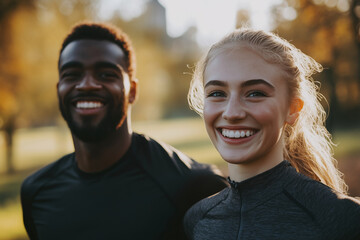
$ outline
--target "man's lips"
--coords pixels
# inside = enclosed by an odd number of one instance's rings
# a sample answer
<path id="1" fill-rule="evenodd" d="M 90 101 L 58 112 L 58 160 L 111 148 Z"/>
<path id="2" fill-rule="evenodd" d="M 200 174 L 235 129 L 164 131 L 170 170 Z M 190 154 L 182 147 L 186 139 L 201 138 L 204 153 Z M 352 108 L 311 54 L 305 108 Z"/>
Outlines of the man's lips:
<path id="1" fill-rule="evenodd" d="M 78 98 L 73 98 L 71 101 L 72 105 L 77 109 L 95 109 L 102 108 L 106 103 L 105 99 L 97 97 L 76 97 Z"/>
<path id="2" fill-rule="evenodd" d="M 81 100 L 83 101 L 79 101 L 75 102 L 75 107 L 79 109 L 93 109 L 100 108 L 105 105 L 102 102 L 98 101 L 87 101 Z"/>
<path id="3" fill-rule="evenodd" d="M 73 102 L 74 109 L 76 113 L 81 115 L 82 116 L 92 116 L 100 114 L 102 112 L 103 112 L 105 104 L 103 102 L 94 100 L 81 100 Z"/>
<path id="4" fill-rule="evenodd" d="M 67 106 L 72 106 L 73 111 L 74 114 L 78 114 L 81 116 L 92 116 L 100 114 L 104 109 L 108 102 L 105 97 L 100 96 L 88 95 L 84 95 L 80 96 L 78 95 L 76 96 L 68 99 L 70 104 Z"/>

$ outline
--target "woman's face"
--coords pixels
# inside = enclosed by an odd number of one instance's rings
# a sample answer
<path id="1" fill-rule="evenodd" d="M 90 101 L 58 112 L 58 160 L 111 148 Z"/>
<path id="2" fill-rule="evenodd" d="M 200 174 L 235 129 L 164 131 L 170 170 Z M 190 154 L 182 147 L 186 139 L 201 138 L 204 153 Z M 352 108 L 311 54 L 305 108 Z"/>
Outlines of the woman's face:
<path id="1" fill-rule="evenodd" d="M 247 164 L 255 161 L 259 163 L 266 161 L 277 161 L 282 160 L 284 143 L 282 137 L 283 128 L 289 117 L 289 101 L 287 85 L 284 79 L 284 73 L 279 65 L 268 63 L 255 51 L 244 46 L 235 50 L 224 50 L 209 61 L 204 73 L 204 119 L 207 131 L 213 143 L 225 161 L 234 164 Z"/>

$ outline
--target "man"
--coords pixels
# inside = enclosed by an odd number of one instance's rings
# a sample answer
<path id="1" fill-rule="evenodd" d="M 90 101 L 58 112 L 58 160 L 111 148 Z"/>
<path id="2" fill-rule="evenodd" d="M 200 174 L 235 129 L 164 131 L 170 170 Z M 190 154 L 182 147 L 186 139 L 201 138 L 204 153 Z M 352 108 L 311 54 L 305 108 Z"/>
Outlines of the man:
<path id="1" fill-rule="evenodd" d="M 21 191 L 24 223 L 30 239 L 144 239 L 184 239 L 182 220 L 185 211 L 195 202 L 219 191 L 226 186 L 225 180 L 207 165 L 197 163 L 172 147 L 155 141 L 148 137 L 132 132 L 130 119 L 131 107 L 136 98 L 137 88 L 137 81 L 135 77 L 135 63 L 131 43 L 125 34 L 113 26 L 93 23 L 84 23 L 76 26 L 63 42 L 58 62 L 59 78 L 57 89 L 60 110 L 72 133 L 75 152 L 65 156 L 35 173 L 24 181 Z"/>

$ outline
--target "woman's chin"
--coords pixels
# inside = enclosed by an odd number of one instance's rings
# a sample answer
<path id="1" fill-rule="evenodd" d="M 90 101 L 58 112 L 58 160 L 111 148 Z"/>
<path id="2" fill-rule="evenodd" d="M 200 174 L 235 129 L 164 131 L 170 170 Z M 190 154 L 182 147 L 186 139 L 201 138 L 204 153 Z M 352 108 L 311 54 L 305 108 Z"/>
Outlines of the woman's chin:
<path id="1" fill-rule="evenodd" d="M 227 163 L 232 164 L 246 164 L 250 162 L 250 160 L 245 158 L 234 157 L 228 156 L 222 156 L 223 160 L 225 160 Z"/>

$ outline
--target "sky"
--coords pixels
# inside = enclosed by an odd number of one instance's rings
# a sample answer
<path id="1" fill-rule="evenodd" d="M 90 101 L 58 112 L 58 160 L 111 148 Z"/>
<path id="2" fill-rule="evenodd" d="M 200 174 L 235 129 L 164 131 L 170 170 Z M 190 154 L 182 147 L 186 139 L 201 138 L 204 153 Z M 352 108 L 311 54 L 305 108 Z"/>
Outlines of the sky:
<path id="1" fill-rule="evenodd" d="M 198 28 L 198 33 L 197 40 L 205 44 L 209 41 L 212 42 L 217 40 L 235 28 L 237 10 L 242 9 L 247 9 L 250 13 L 250 19 L 252 27 L 271 30 L 272 26 L 269 17 L 270 6 L 281 1 L 277 0 L 196 0 L 158 0 L 166 8 L 167 26 L 167 31 L 169 35 L 175 37 L 181 35 L 189 26 L 194 25 Z"/>
<path id="2" fill-rule="evenodd" d="M 271 19 L 269 15 L 270 8 L 272 5 L 281 3 L 284 0 L 157 0 L 166 8 L 167 30 L 168 35 L 172 37 L 177 37 L 183 34 L 190 26 L 197 26 L 197 40 L 200 45 L 206 46 L 218 40 L 227 33 L 235 29 L 236 16 L 238 9 L 247 9 L 250 13 L 250 23 L 252 27 L 268 30 L 272 29 Z M 130 19 L 139 15 L 146 9 L 146 3 L 150 0 L 103 0 L 99 8 L 99 16 L 103 19 L 109 18 L 117 12 L 125 19 Z M 290 18 L 292 18 L 291 13 L 289 10 Z"/>

